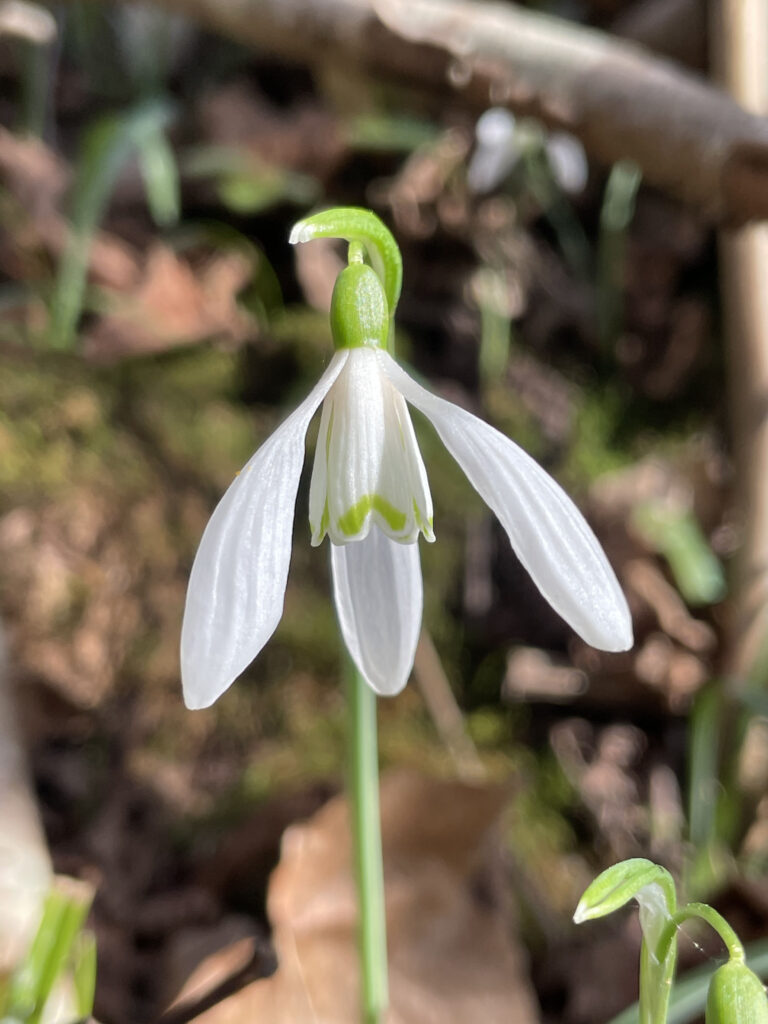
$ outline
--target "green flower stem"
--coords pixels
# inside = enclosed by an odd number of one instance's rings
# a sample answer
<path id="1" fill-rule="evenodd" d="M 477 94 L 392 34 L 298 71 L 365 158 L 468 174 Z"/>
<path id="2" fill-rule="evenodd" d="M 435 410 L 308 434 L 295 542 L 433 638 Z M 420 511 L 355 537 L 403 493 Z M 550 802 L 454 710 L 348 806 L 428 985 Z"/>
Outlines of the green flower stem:
<path id="1" fill-rule="evenodd" d="M 667 1024 L 668 1006 L 675 968 L 677 951 L 675 946 L 668 947 L 664 957 L 654 955 L 647 940 L 645 938 L 641 944 L 639 1018 L 640 1024 Z"/>
<path id="2" fill-rule="evenodd" d="M 364 1024 L 379 1024 L 388 1004 L 388 981 L 383 873 L 380 816 L 376 708 L 376 696 L 347 655 L 347 687 L 350 773 L 351 819 L 356 866 L 359 913 L 359 945 L 361 962 L 363 1018 Z"/>
<path id="3" fill-rule="evenodd" d="M 658 946 L 659 960 L 666 956 L 675 937 L 678 927 L 687 920 L 697 918 L 704 921 L 717 932 L 727 949 L 731 961 L 742 963 L 746 960 L 743 946 L 734 930 L 722 916 L 710 906 L 702 903 L 689 903 L 679 910 L 668 922 L 660 938 Z"/>

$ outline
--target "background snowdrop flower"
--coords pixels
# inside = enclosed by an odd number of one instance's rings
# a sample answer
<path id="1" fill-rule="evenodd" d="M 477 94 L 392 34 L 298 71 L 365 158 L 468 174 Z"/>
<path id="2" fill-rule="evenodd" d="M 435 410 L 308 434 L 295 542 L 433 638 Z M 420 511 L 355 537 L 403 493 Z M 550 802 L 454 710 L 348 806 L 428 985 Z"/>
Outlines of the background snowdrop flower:
<path id="1" fill-rule="evenodd" d="M 517 555 L 553 608 L 591 645 L 610 651 L 626 650 L 632 643 L 631 619 L 622 591 L 592 530 L 564 492 L 530 457 L 501 433 L 463 409 L 428 392 L 403 371 L 389 353 L 392 311 L 400 284 L 362 262 L 362 247 L 350 246 L 350 265 L 339 275 L 333 295 L 331 321 L 336 353 L 313 391 L 259 449 L 228 489 L 206 528 L 191 572 L 182 631 L 181 662 L 185 702 L 194 709 L 211 705 L 258 654 L 281 619 L 290 558 L 295 503 L 309 422 L 322 403 L 323 409 L 310 490 L 310 521 L 313 545 L 329 536 L 335 604 L 344 641 L 359 671 L 377 694 L 394 695 L 404 687 L 411 670 L 421 625 L 423 592 L 417 536 L 433 542 L 432 503 L 426 474 L 405 401 L 426 415 L 479 494 L 499 518 Z M 318 234 L 315 217 L 294 227 L 291 241 L 307 241 Z"/>
<path id="2" fill-rule="evenodd" d="M 484 194 L 492 191 L 509 175 L 518 162 L 522 154 L 521 147 L 516 137 L 516 120 L 513 114 L 505 108 L 493 107 L 485 111 L 478 120 L 475 130 L 476 146 L 468 167 L 467 178 L 470 190 L 478 194 Z"/>

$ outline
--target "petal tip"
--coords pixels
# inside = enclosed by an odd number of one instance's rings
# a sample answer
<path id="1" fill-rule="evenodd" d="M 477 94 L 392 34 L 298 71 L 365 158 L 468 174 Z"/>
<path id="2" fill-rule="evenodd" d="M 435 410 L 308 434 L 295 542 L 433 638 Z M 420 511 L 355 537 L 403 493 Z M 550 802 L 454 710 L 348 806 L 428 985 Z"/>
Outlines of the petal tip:
<path id="1" fill-rule="evenodd" d="M 182 669 L 182 693 L 184 704 L 188 710 L 200 710 L 210 707 L 227 688 L 229 684 L 221 688 L 214 688 L 211 684 L 211 679 L 207 677 L 203 679 L 197 678 L 190 678 L 193 674 Z"/>
<path id="2" fill-rule="evenodd" d="M 389 678 L 381 680 L 376 680 L 371 673 L 366 671 L 354 660 L 357 667 L 366 683 L 374 692 L 378 697 L 387 698 L 395 697 L 404 690 L 410 677 L 411 669 L 401 678 L 393 681 Z"/>
<path id="3" fill-rule="evenodd" d="M 630 625 L 626 630 L 619 634 L 616 639 L 616 646 L 612 650 L 617 653 L 629 651 L 634 645 L 634 637 L 632 628 Z"/>
<path id="4" fill-rule="evenodd" d="M 183 692 L 183 698 L 186 709 L 193 711 L 202 710 L 211 706 L 213 702 L 199 698 Z"/>
<path id="5" fill-rule="evenodd" d="M 608 653 L 619 653 L 628 651 L 634 646 L 633 628 L 628 609 L 612 622 L 604 624 L 598 633 L 591 637 L 583 637 L 591 646 Z"/>

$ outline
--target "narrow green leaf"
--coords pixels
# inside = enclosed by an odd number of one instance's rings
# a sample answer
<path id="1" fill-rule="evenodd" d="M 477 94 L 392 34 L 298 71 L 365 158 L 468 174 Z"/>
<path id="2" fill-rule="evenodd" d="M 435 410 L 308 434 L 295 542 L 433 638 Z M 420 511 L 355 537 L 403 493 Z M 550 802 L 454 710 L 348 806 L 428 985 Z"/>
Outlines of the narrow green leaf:
<path id="1" fill-rule="evenodd" d="M 41 921 L 27 956 L 13 977 L 10 986 L 7 1012 L 22 1019 L 28 1024 L 39 1024 L 47 1001 L 57 980 L 69 964 L 75 941 L 82 928 L 90 908 L 92 897 L 90 887 L 72 880 L 62 878 L 56 880 L 45 901 Z"/>
<path id="2" fill-rule="evenodd" d="M 14 974 L 9 987 L 8 1002 L 8 1013 L 25 1018 L 34 1011 L 39 1002 L 41 982 L 47 964 L 52 956 L 66 912 L 66 900 L 62 893 L 53 888 L 46 897 L 40 923 L 27 955 Z"/>
<path id="3" fill-rule="evenodd" d="M 72 346 L 75 329 L 82 310 L 90 249 L 93 236 L 103 216 L 108 200 L 121 169 L 130 155 L 147 135 L 161 130 L 169 121 L 172 112 L 169 104 L 160 100 L 153 100 L 142 104 L 127 113 L 101 119 L 86 133 L 77 167 L 72 204 L 72 227 L 69 240 L 59 266 L 52 299 L 49 341 L 53 348 L 66 348 Z"/>
<path id="4" fill-rule="evenodd" d="M 686 508 L 675 508 L 660 502 L 649 502 L 638 507 L 633 514 L 633 523 L 648 544 L 666 558 L 679 590 L 687 602 L 692 605 L 710 604 L 720 600 L 725 596 L 726 588 L 723 570 L 692 512 Z"/>
<path id="5" fill-rule="evenodd" d="M 516 135 L 520 148 L 525 187 L 533 197 L 555 233 L 559 246 L 566 261 L 575 275 L 582 279 L 591 278 L 593 261 L 590 243 L 572 204 L 554 176 L 546 151 L 544 131 L 538 122 L 529 119 L 518 122 Z"/>
<path id="6" fill-rule="evenodd" d="M 614 164 L 607 181 L 600 216 L 600 225 L 597 252 L 597 306 L 598 334 L 602 350 L 607 352 L 615 343 L 623 329 L 623 314 L 626 266 L 626 254 L 627 236 L 634 214 L 636 199 L 642 176 L 639 168 L 632 160 L 622 160 Z"/>
<path id="7" fill-rule="evenodd" d="M 154 130 L 149 130 L 144 137 L 139 139 L 139 163 L 145 187 L 149 209 L 155 223 L 161 226 L 176 224 L 180 215 L 180 192 L 178 167 L 174 153 L 161 126 L 157 126 Z"/>
<path id="8" fill-rule="evenodd" d="M 345 126 L 346 142 L 353 148 L 370 151 L 410 152 L 422 146 L 436 142 L 440 135 L 439 129 L 431 122 L 401 115 L 391 116 L 381 113 L 360 115 L 349 120 Z"/>
<path id="9" fill-rule="evenodd" d="M 73 975 L 76 1003 L 76 1008 L 78 1015 L 84 1018 L 90 1018 L 92 1014 L 95 994 L 97 962 L 97 953 L 95 937 L 90 931 L 83 931 L 78 937 L 75 947 L 73 959 Z"/>

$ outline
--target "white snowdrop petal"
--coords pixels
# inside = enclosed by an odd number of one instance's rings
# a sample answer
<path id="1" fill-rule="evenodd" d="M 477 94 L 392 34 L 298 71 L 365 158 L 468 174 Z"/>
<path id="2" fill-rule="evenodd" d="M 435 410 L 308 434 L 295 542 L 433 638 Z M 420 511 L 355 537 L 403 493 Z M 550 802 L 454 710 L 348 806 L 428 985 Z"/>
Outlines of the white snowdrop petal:
<path id="1" fill-rule="evenodd" d="M 317 546 L 321 543 L 327 530 L 328 520 L 327 490 L 329 433 L 334 417 L 334 402 L 329 394 L 323 405 L 314 458 L 309 495 L 309 517 L 312 545 Z"/>
<path id="2" fill-rule="evenodd" d="M 311 393 L 257 451 L 223 496 L 204 532 L 190 575 L 181 638 L 181 671 L 185 703 L 191 708 L 207 707 L 218 698 L 255 657 L 273 633 L 281 617 L 290 558 L 295 501 L 304 455 L 305 437 L 309 421 L 345 365 L 347 352 L 338 352 Z"/>
<path id="3" fill-rule="evenodd" d="M 418 543 L 397 543 L 377 528 L 373 528 L 364 540 L 340 546 L 332 543 L 332 569 L 335 601 L 342 635 L 352 658 L 369 685 L 380 695 L 392 696 L 404 689 L 411 671 L 422 620 L 423 591 Z"/>
<path id="4" fill-rule="evenodd" d="M 360 539 L 368 534 L 371 524 L 371 505 L 377 495 L 380 469 L 385 443 L 384 395 L 382 389 L 382 376 L 373 352 L 360 348 L 351 350 L 347 364 L 328 400 L 333 403 L 333 421 L 328 443 L 328 475 L 327 494 L 330 537 L 336 543 Z"/>
<path id="5" fill-rule="evenodd" d="M 430 419 L 446 446 L 462 468 L 475 488 L 502 522 L 516 554 L 550 604 L 588 644 L 609 652 L 629 649 L 633 643 L 631 618 L 623 592 L 590 526 L 563 490 L 529 455 L 494 428 L 463 409 L 428 392 L 408 376 L 387 354 L 378 354 L 389 378 L 407 399 Z"/>

